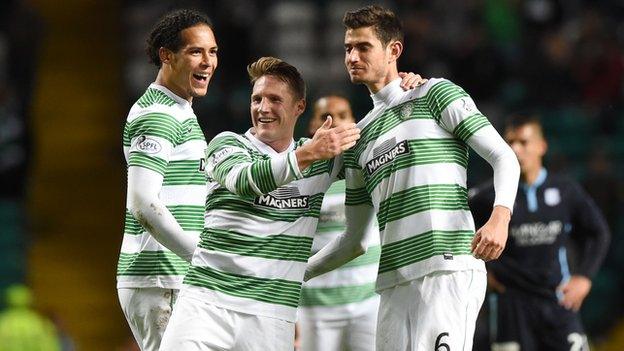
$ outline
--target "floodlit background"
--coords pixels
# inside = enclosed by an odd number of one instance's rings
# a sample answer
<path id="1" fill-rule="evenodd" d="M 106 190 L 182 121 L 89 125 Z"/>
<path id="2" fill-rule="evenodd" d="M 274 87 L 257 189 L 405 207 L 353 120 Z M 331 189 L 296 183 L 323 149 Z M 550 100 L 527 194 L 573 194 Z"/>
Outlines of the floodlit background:
<path id="1" fill-rule="evenodd" d="M 0 5 L 0 290 L 19 281 L 31 286 L 36 309 L 53 320 L 65 339 L 68 350 L 131 350 L 130 333 L 117 302 L 114 274 L 122 235 L 125 200 L 125 168 L 121 139 L 125 116 L 130 106 L 156 76 L 155 67 L 149 65 L 143 48 L 146 35 L 159 16 L 172 8 L 191 7 L 205 11 L 213 19 L 219 50 L 219 66 L 206 97 L 193 102 L 207 139 L 224 130 L 243 132 L 249 125 L 249 88 L 245 66 L 262 55 L 277 56 L 300 68 L 309 87 L 309 106 L 320 93 L 339 92 L 350 98 L 359 119 L 372 107 L 365 88 L 349 84 L 343 64 L 343 30 L 341 19 L 345 11 L 368 3 L 357 1 L 264 1 L 258 0 L 190 1 L 1 0 Z M 583 184 L 604 212 L 614 235 L 609 254 L 581 311 L 595 350 L 624 350 L 624 300 L 621 293 L 624 283 L 624 160 L 624 2 L 620 0 L 470 0 L 378 2 L 396 10 L 405 24 L 406 44 L 399 68 L 429 77 L 445 77 L 462 86 L 476 101 L 482 112 L 499 128 L 506 115 L 514 110 L 540 113 L 550 145 L 546 167 L 566 172 Z M 478 184 L 492 175 L 489 165 L 473 157 L 469 169 L 469 185 Z M 303 136 L 310 109 L 299 122 L 298 136 Z"/>

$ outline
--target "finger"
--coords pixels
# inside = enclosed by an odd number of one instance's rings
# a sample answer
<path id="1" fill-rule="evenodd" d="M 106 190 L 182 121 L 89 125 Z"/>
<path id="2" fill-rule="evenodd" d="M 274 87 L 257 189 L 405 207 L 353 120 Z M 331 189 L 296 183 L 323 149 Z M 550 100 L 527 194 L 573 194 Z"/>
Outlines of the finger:
<path id="1" fill-rule="evenodd" d="M 481 232 L 479 231 L 478 230 L 474 237 L 471 243 L 471 252 L 474 252 L 477 246 L 481 239 Z"/>
<path id="2" fill-rule="evenodd" d="M 428 79 L 422 79 L 421 81 L 417 83 L 417 86 L 421 86 L 428 82 Z"/>
<path id="3" fill-rule="evenodd" d="M 341 146 L 341 150 L 344 151 L 348 150 L 349 149 L 355 145 L 357 143 L 354 141 L 352 142 Z"/>
<path id="4" fill-rule="evenodd" d="M 322 125 L 319 129 L 330 129 L 332 125 L 333 121 L 331 115 L 328 115 L 326 119 Z"/>
<path id="5" fill-rule="evenodd" d="M 399 72 L 398 74 L 400 78 L 403 78 L 409 74 L 405 72 Z"/>
<path id="6" fill-rule="evenodd" d="M 355 135 L 360 135 L 360 129 L 358 128 L 349 128 L 351 129 L 347 129 L 337 132 L 337 137 L 340 138 L 344 138 Z"/>
<path id="7" fill-rule="evenodd" d="M 350 123 L 346 124 L 343 124 L 339 126 L 334 128 L 333 131 L 338 134 L 342 133 L 348 130 L 350 130 L 357 129 L 357 125 L 354 123 Z M 359 132 L 359 129 L 358 130 Z"/>
<path id="8" fill-rule="evenodd" d="M 359 139 L 359 135 L 355 136 L 353 136 L 346 138 L 342 139 L 340 143 L 341 148 L 344 145 L 354 143 Z"/>
<path id="9" fill-rule="evenodd" d="M 493 245 L 487 245 L 484 250 L 483 254 L 484 260 L 488 261 L 493 259 L 496 258 L 496 247 Z"/>

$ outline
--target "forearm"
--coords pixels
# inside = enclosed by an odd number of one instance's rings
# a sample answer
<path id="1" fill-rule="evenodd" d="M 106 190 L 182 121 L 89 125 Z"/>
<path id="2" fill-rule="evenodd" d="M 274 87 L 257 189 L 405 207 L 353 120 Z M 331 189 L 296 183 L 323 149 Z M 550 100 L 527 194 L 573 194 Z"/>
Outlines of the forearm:
<path id="1" fill-rule="evenodd" d="M 263 195 L 295 180 L 303 177 L 297 165 L 297 158 L 294 152 L 275 156 L 267 160 L 257 160 L 249 161 L 250 157 L 246 155 L 247 161 L 243 162 L 233 157 L 215 166 L 207 175 L 215 179 L 223 186 L 233 193 L 244 196 Z"/>
<path id="2" fill-rule="evenodd" d="M 323 274 L 339 267 L 359 256 L 365 253 L 367 248 L 366 235 L 373 225 L 373 212 L 372 207 L 365 205 L 358 205 L 354 206 L 346 206 L 345 210 L 346 216 L 346 231 L 342 233 L 309 259 L 304 279 L 306 281 L 316 276 Z"/>
<path id="3" fill-rule="evenodd" d="M 502 206 L 512 211 L 516 195 L 520 173 L 520 168 L 516 157 L 511 149 L 491 126 L 480 130 L 468 140 L 468 145 L 490 164 L 493 169 L 493 176 L 495 195 L 494 206 Z"/>
<path id="4" fill-rule="evenodd" d="M 134 217 L 143 227 L 152 236 L 160 243 L 186 261 L 190 262 L 195 249 L 198 243 L 198 236 L 190 235 L 184 231 L 175 218 L 159 198 L 158 194 L 162 181 L 162 176 L 152 171 L 139 167 L 130 167 L 128 170 L 128 208 Z"/>

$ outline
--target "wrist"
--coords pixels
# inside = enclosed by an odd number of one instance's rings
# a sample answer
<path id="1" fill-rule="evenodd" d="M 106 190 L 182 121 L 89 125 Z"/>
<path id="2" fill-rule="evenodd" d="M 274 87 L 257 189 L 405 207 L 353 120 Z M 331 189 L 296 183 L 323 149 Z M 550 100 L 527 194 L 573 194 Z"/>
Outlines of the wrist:
<path id="1" fill-rule="evenodd" d="M 496 205 L 493 209 L 491 214 L 490 219 L 498 223 L 505 224 L 509 224 L 509 223 L 511 219 L 511 210 L 506 207 L 500 205 Z"/>
<path id="2" fill-rule="evenodd" d="M 298 166 L 300 171 L 304 170 L 308 167 L 316 160 L 313 153 L 310 149 L 309 145 L 305 144 L 295 150 L 295 154 L 297 161 Z"/>

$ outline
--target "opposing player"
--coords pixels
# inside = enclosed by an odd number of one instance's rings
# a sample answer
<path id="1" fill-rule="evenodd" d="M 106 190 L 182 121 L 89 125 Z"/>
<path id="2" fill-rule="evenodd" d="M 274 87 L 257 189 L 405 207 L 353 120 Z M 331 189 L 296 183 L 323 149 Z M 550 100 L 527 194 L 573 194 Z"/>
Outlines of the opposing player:
<path id="1" fill-rule="evenodd" d="M 379 297 L 375 292 L 374 286 L 380 256 L 379 235 L 375 225 L 366 235 L 367 253 L 336 269 L 311 280 L 303 285 L 298 320 L 301 344 L 301 351 L 338 351 L 342 350 L 363 351 L 374 350 L 375 342 L 375 334 Z M 344 231 L 345 223 L 344 205 L 345 195 L 345 180 L 335 181 L 325 194 L 321 208 L 319 221 L 312 248 L 313 253 L 317 252 L 337 235 Z M 342 96 L 331 95 L 322 97 L 315 102 L 313 115 L 309 124 L 310 136 L 324 123 L 327 116 L 331 116 L 335 126 L 356 122 L 348 100 Z"/>
<path id="2" fill-rule="evenodd" d="M 165 15 L 154 27 L 148 38 L 148 56 L 159 69 L 155 82 L 151 84 L 130 110 L 124 130 L 123 143 L 128 169 L 127 207 L 123 241 L 117 271 L 117 284 L 119 299 L 125 316 L 141 350 L 158 350 L 163 332 L 167 324 L 183 278 L 203 228 L 203 217 L 206 194 L 206 176 L 200 168 L 207 144 L 191 107 L 193 98 L 204 96 L 217 66 L 217 46 L 210 20 L 204 14 L 189 10 L 178 10 Z"/>
<path id="3" fill-rule="evenodd" d="M 543 166 L 543 157 L 547 148 L 540 121 L 534 116 L 521 114 L 509 117 L 504 136 L 520 162 L 522 180 L 515 203 L 506 250 L 499 260 L 487 263 L 488 281 L 492 289 L 497 292 L 496 312 L 497 330 L 492 350 L 510 351 L 529 350 L 588 350 L 587 341 L 578 312 L 591 287 L 591 280 L 606 256 L 610 235 L 606 222 L 594 203 L 576 182 L 564 176 L 548 172 Z M 487 217 L 487 209 L 491 207 L 494 197 L 493 186 L 489 183 L 476 189 L 470 200 L 476 223 L 483 223 Z M 568 265 L 566 249 L 570 243 L 576 243 L 581 249 L 578 256 L 578 268 L 573 272 Z"/>
<path id="4" fill-rule="evenodd" d="M 512 151 L 477 108 L 468 94 L 458 86 L 445 79 L 431 79 L 421 87 L 407 92 L 400 89 L 396 63 L 403 49 L 403 36 L 400 22 L 393 12 L 377 6 L 370 6 L 345 14 L 345 64 L 352 82 L 367 85 L 375 107 L 358 124 L 362 137 L 345 155 L 347 230 L 310 259 L 305 278 L 310 278 L 343 264 L 364 251 L 363 239 L 375 213 L 378 219 L 382 248 L 376 287 L 381 296 L 376 339 L 377 350 L 471 350 L 476 317 L 485 296 L 486 280 L 484 260 L 496 259 L 503 250 L 519 177 L 518 163 Z M 466 170 L 468 159 L 468 145 L 493 166 L 496 198 L 489 220 L 476 232 L 467 201 Z"/>
<path id="5" fill-rule="evenodd" d="M 360 134 L 353 123 L 331 129 L 332 118 L 328 119 L 309 141 L 293 141 L 295 122 L 305 108 L 305 84 L 296 68 L 276 58 L 265 57 L 251 64 L 247 69 L 253 86 L 250 108 L 253 127 L 243 135 L 226 132 L 217 135 L 208 145 L 206 170 L 210 181 L 204 230 L 169 325 L 164 336 L 161 351 L 184 350 L 259 350 L 292 351 L 294 339 L 294 325 L 303 277 L 318 219 L 323 195 L 341 169 L 340 159 L 332 159 L 354 144 Z"/>

